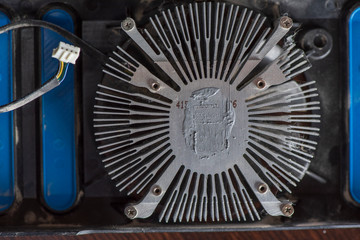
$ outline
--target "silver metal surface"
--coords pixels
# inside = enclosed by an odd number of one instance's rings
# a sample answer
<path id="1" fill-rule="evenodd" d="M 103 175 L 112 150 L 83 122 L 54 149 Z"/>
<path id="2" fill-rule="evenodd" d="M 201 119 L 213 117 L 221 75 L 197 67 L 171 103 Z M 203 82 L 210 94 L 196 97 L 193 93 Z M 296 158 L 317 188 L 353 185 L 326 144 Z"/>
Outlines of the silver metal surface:
<path id="1" fill-rule="evenodd" d="M 134 218 L 147 218 L 157 212 L 159 221 L 171 222 L 192 221 L 235 221 L 260 220 L 260 212 L 263 208 L 271 216 L 289 216 L 288 211 L 284 211 L 284 206 L 292 203 L 277 199 L 277 193 L 284 191 L 291 193 L 291 189 L 303 178 L 313 157 L 317 144 L 313 137 L 318 136 L 319 129 L 313 125 L 320 121 L 317 91 L 313 86 L 315 82 L 298 83 L 292 78 L 311 67 L 304 53 L 291 42 L 286 42 L 283 48 L 277 45 L 293 25 L 290 17 L 282 17 L 274 22 L 274 29 L 266 26 L 266 17 L 235 5 L 209 2 L 178 6 L 173 11 L 165 10 L 151 18 L 147 27 L 140 31 L 135 27 L 123 28 L 130 38 L 164 73 L 154 73 L 126 49 L 118 48 L 110 59 L 114 63 L 107 65 L 105 78 L 97 93 L 94 124 L 96 141 L 106 169 L 120 191 L 133 196 L 142 196 L 141 200 L 128 206 L 137 213 Z M 180 88 L 170 84 L 167 76 Z"/>

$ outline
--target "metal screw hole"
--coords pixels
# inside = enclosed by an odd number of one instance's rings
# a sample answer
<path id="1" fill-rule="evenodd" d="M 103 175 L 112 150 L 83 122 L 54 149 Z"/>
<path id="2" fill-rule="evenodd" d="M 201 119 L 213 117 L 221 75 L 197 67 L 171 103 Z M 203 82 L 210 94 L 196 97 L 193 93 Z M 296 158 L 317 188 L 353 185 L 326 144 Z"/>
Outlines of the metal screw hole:
<path id="1" fill-rule="evenodd" d="M 161 195 L 162 191 L 161 187 L 159 186 L 154 186 L 152 190 L 152 193 L 156 196 L 157 196 Z"/>
<path id="2" fill-rule="evenodd" d="M 156 91 L 158 91 L 160 88 L 160 84 L 156 82 L 155 82 L 151 84 L 151 88 Z"/>
<path id="3" fill-rule="evenodd" d="M 260 184 L 258 188 L 259 193 L 261 193 L 262 194 L 267 192 L 268 188 L 268 186 L 264 183 L 262 184 Z"/>
<path id="4" fill-rule="evenodd" d="M 325 35 L 317 35 L 314 39 L 314 44 L 317 48 L 321 48 L 325 47 L 327 43 L 327 39 Z"/>
<path id="5" fill-rule="evenodd" d="M 259 89 L 263 89 L 264 88 L 266 84 L 264 80 L 258 80 L 256 84 Z"/>

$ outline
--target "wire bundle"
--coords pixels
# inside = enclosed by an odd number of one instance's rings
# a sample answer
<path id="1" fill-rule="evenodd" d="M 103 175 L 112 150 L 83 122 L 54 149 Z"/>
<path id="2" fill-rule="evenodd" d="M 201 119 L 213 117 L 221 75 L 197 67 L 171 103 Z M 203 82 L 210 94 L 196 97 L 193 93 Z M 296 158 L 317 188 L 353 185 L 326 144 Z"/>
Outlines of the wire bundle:
<path id="1" fill-rule="evenodd" d="M 82 49 L 84 53 L 103 64 L 107 61 L 106 55 L 82 39 L 73 34 L 66 30 L 54 24 L 45 21 L 29 19 L 25 19 L 27 20 L 23 20 L 11 23 L 0 28 L 0 34 L 13 30 L 18 29 L 36 27 L 49 29 L 61 35 L 66 39 L 72 43 L 77 45 Z M 70 64 L 59 60 L 59 68 L 57 74 L 38 89 L 37 90 L 22 98 L 14 101 L 6 105 L 0 106 L 0 113 L 7 112 L 14 110 L 23 106 L 50 91 L 60 85 L 65 78 Z"/>
<path id="2" fill-rule="evenodd" d="M 65 78 L 68 70 L 69 64 L 70 63 L 65 63 L 61 61 L 59 63 L 59 68 L 57 73 L 55 77 L 58 79 L 59 83 L 61 83 Z"/>

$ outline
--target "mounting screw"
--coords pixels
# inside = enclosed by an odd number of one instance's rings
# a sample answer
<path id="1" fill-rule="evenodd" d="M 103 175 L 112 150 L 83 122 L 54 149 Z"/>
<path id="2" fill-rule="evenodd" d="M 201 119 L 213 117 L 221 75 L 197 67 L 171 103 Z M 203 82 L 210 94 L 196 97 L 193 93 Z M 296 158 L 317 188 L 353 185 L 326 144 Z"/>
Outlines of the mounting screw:
<path id="1" fill-rule="evenodd" d="M 128 31 L 132 30 L 135 26 L 135 21 L 131 18 L 127 18 L 121 22 L 121 26 L 124 31 Z"/>
<path id="2" fill-rule="evenodd" d="M 268 189 L 268 187 L 266 183 L 261 183 L 263 184 L 259 184 L 258 188 L 258 192 L 262 194 L 266 193 Z"/>
<path id="3" fill-rule="evenodd" d="M 266 85 L 266 82 L 262 79 L 260 79 L 256 81 L 256 85 L 259 89 L 263 89 Z"/>
<path id="4" fill-rule="evenodd" d="M 153 80 L 150 84 L 151 89 L 155 91 L 158 91 L 160 88 L 160 84 L 158 82 L 154 81 Z"/>
<path id="5" fill-rule="evenodd" d="M 134 219 L 137 215 L 137 211 L 135 207 L 131 206 L 127 206 L 124 211 L 125 215 L 130 219 Z"/>
<path id="6" fill-rule="evenodd" d="M 161 187 L 157 185 L 155 185 L 152 189 L 152 193 L 156 196 L 157 196 L 161 195 L 162 191 Z"/>
<path id="7" fill-rule="evenodd" d="M 293 21 L 290 17 L 286 16 L 282 16 L 280 19 L 280 26 L 283 28 L 288 29 L 292 27 L 293 25 Z"/>
<path id="8" fill-rule="evenodd" d="M 284 215 L 284 216 L 289 217 L 291 217 L 294 213 L 294 209 L 291 203 L 287 203 L 287 204 L 282 205 L 281 210 Z"/>

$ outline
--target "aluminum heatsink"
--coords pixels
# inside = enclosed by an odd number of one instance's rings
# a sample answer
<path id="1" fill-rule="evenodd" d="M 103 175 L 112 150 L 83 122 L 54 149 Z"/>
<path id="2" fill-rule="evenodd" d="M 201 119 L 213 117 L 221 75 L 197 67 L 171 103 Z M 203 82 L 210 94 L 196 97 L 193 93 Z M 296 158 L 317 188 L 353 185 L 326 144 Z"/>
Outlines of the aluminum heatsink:
<path id="1" fill-rule="evenodd" d="M 164 10 L 149 19 L 148 24 L 138 29 L 133 19 L 128 18 L 122 22 L 122 29 L 129 36 L 129 41 L 118 47 L 111 55 L 104 71 L 105 75 L 97 93 L 94 115 L 95 138 L 105 167 L 117 188 L 138 201 L 127 206 L 124 213 L 130 218 L 147 218 L 154 214 L 161 221 L 169 222 L 208 221 L 243 221 L 260 219 L 262 210 L 273 216 L 291 216 L 294 210 L 290 201 L 278 198 L 279 192 L 289 192 L 302 179 L 308 168 L 316 149 L 320 118 L 318 96 L 314 81 L 307 81 L 303 78 L 293 79 L 311 66 L 302 50 L 296 47 L 292 36 L 288 34 L 293 24 L 292 19 L 284 15 L 272 23 L 263 15 L 243 7 L 231 4 L 206 2 L 178 6 Z"/>

